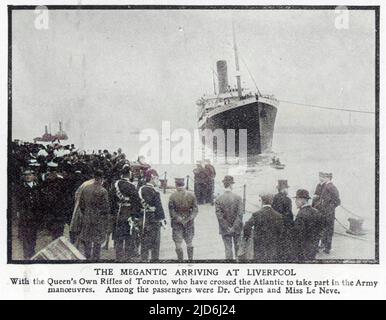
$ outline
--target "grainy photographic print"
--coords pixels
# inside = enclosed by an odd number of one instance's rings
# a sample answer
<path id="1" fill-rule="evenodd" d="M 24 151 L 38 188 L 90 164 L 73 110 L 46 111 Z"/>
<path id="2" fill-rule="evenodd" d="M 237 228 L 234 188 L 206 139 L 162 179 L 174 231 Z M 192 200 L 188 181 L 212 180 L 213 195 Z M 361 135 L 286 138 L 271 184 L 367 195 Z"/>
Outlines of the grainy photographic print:
<path id="1" fill-rule="evenodd" d="M 210 6 L 79 6 L 9 6 L 8 205 L 8 263 L 50 263 L 119 262 L 136 264 L 145 262 L 180 263 L 378 263 L 378 142 L 379 38 L 378 7 L 326 7 Z"/>

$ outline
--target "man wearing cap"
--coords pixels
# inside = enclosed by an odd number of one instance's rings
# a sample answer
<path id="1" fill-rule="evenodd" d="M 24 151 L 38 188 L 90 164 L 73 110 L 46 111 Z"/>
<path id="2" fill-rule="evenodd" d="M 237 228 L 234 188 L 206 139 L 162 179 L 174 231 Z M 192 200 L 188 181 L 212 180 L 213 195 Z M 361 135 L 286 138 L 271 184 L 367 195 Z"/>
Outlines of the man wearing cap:
<path id="1" fill-rule="evenodd" d="M 332 173 L 319 172 L 320 183 L 317 185 L 313 201 L 313 207 L 319 210 L 325 220 L 325 226 L 322 234 L 321 241 L 322 247 L 324 247 L 324 252 L 328 254 L 330 253 L 332 245 L 332 239 L 334 231 L 335 215 L 335 209 L 341 204 L 338 190 L 332 182 Z"/>
<path id="2" fill-rule="evenodd" d="M 299 210 L 294 223 L 294 236 L 297 254 L 297 261 L 309 261 L 314 260 L 318 251 L 318 245 L 323 227 L 323 219 L 321 214 L 309 204 L 310 197 L 308 191 L 300 188 L 296 193 L 295 201 L 296 205 Z"/>
<path id="3" fill-rule="evenodd" d="M 141 245 L 141 261 L 149 261 L 149 251 L 151 254 L 151 261 L 155 261 L 159 260 L 160 241 L 161 231 L 161 225 L 166 225 L 165 216 L 161 201 L 160 194 L 155 188 L 158 184 L 158 174 L 156 170 L 152 169 L 148 169 L 144 175 L 146 184 L 140 187 L 139 191 L 139 195 L 141 199 L 143 208 L 143 213 Z"/>
<path id="4" fill-rule="evenodd" d="M 205 202 L 207 191 L 207 184 L 208 176 L 206 171 L 203 166 L 201 161 L 197 161 L 196 166 L 197 167 L 193 170 L 194 178 L 194 191 L 198 204 L 204 204 Z"/>
<path id="5" fill-rule="evenodd" d="M 206 172 L 207 178 L 206 192 L 205 203 L 209 203 L 212 205 L 214 204 L 213 200 L 214 194 L 214 182 L 216 175 L 216 171 L 214 167 L 211 163 L 210 159 L 205 159 L 205 166 L 204 168 Z"/>
<path id="6" fill-rule="evenodd" d="M 121 169 L 121 178 L 114 182 L 111 191 L 112 205 L 115 223 L 113 230 L 113 238 L 115 242 L 116 258 L 119 261 L 125 261 L 134 259 L 138 253 L 137 239 L 138 237 L 139 231 L 142 205 L 135 185 L 131 181 L 130 168 L 127 164 Z"/>
<path id="7" fill-rule="evenodd" d="M 67 187 L 62 176 L 57 172 L 58 164 L 52 161 L 48 165 L 48 171 L 41 185 L 41 190 L 43 214 L 45 225 L 53 240 L 63 235 L 65 225 L 68 221 L 68 212 L 66 211 L 65 196 L 65 191 Z"/>
<path id="8" fill-rule="evenodd" d="M 110 212 L 110 204 L 107 190 L 102 186 L 103 182 L 103 172 L 100 170 L 95 170 L 94 179 L 93 183 L 86 185 L 80 194 L 79 205 L 82 215 L 82 221 L 80 230 L 79 239 L 83 244 L 85 249 L 85 255 L 87 259 L 97 260 L 100 258 L 101 246 L 106 236 L 106 229 L 108 224 Z"/>
<path id="9" fill-rule="evenodd" d="M 175 178 L 176 190 L 169 198 L 169 211 L 171 219 L 172 233 L 173 241 L 175 242 L 177 257 L 179 261 L 183 261 L 183 255 L 182 242 L 185 241 L 187 248 L 188 260 L 193 261 L 193 245 L 192 243 L 194 235 L 194 220 L 197 216 L 198 210 L 196 198 L 193 193 L 187 191 L 184 187 L 184 178 Z"/>
<path id="10" fill-rule="evenodd" d="M 278 180 L 278 186 L 277 184 L 278 193 L 274 196 L 272 206 L 273 209 L 282 215 L 284 228 L 283 231 L 282 242 L 280 250 L 281 250 L 281 256 L 284 261 L 290 261 L 294 259 L 292 232 L 293 222 L 292 202 L 288 195 L 288 188 L 289 188 L 287 180 Z"/>
<path id="11" fill-rule="evenodd" d="M 215 210 L 219 225 L 219 232 L 223 240 L 225 248 L 225 259 L 229 260 L 233 260 L 234 257 L 238 257 L 239 244 L 242 227 L 243 203 L 242 198 L 232 192 L 232 187 L 234 183 L 234 178 L 231 176 L 225 176 L 223 180 L 225 191 L 221 196 L 216 199 L 215 204 Z M 234 252 L 232 248 L 234 245 Z"/>
<path id="12" fill-rule="evenodd" d="M 24 181 L 17 189 L 16 198 L 17 196 L 17 210 L 19 214 L 19 238 L 21 239 L 23 246 L 24 259 L 29 260 L 35 253 L 35 249 L 37 237 L 38 229 L 42 222 L 41 202 L 40 193 L 40 189 L 35 178 L 34 171 L 28 169 L 24 171 L 23 175 Z"/>
<path id="13" fill-rule="evenodd" d="M 263 194 L 260 195 L 262 206 L 260 210 L 252 214 L 252 216 L 246 223 L 244 227 L 244 240 L 247 242 L 252 233 L 252 227 L 253 229 L 254 257 L 255 262 L 276 262 L 281 260 L 280 253 L 280 248 L 283 230 L 283 217 L 271 207 L 273 199 L 273 194 Z"/>

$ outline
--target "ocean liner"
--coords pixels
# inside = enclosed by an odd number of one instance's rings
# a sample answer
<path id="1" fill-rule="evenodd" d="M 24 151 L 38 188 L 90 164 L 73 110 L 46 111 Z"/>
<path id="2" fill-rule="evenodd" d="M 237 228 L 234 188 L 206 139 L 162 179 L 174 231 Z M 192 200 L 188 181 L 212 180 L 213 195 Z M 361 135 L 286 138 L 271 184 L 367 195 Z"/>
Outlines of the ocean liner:
<path id="1" fill-rule="evenodd" d="M 241 129 L 246 129 L 247 144 L 246 149 L 248 159 L 259 154 L 269 151 L 272 145 L 273 134 L 278 104 L 279 102 L 271 95 L 262 95 L 256 86 L 257 93 L 253 93 L 241 86 L 241 80 L 239 66 L 238 55 L 234 27 L 233 30 L 233 44 L 235 59 L 237 86 L 231 87 L 228 83 L 227 61 L 223 60 L 217 61 L 218 92 L 210 96 L 201 97 L 196 103 L 198 107 L 198 129 L 208 129 L 212 130 L 221 129 L 225 131 L 225 150 L 221 150 L 226 156 L 229 155 L 227 148 L 229 138 L 226 133 L 228 129 L 235 129 L 234 140 L 235 149 L 234 154 L 239 157 L 239 138 L 242 133 Z M 213 143 L 213 148 L 215 153 L 219 152 L 220 144 Z"/>

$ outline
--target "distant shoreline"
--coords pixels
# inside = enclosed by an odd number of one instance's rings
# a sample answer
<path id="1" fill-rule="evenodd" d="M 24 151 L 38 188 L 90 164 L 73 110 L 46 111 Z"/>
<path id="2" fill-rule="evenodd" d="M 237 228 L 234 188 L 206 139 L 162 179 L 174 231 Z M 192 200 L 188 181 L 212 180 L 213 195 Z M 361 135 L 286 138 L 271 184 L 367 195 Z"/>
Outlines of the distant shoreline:
<path id="1" fill-rule="evenodd" d="M 365 135 L 374 134 L 374 128 L 361 127 L 357 127 L 325 128 L 303 127 L 280 127 L 275 129 L 274 133 L 283 134 L 340 134 L 348 134 Z"/>

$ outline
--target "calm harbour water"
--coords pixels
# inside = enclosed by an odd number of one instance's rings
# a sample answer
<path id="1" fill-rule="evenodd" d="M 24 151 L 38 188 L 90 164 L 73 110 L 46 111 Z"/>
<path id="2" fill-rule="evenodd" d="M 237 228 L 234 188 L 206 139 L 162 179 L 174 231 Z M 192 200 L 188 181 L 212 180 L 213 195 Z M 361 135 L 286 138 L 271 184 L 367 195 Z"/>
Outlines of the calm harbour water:
<path id="1" fill-rule="evenodd" d="M 340 192 L 343 206 L 366 219 L 368 228 L 373 229 L 375 212 L 375 136 L 370 134 L 291 134 L 275 133 L 273 142 L 272 153 L 262 155 L 256 165 L 246 170 L 235 165 L 216 165 L 217 172 L 215 193 L 222 193 L 221 180 L 225 174 L 231 174 L 235 176 L 235 191 L 242 194 L 242 187 L 246 183 L 247 207 L 250 211 L 256 209 L 258 204 L 258 193 L 263 192 L 275 192 L 275 187 L 278 179 L 288 179 L 290 196 L 294 195 L 297 189 L 302 188 L 309 190 L 312 195 L 318 182 L 318 171 L 332 172 L 334 176 L 334 182 Z M 101 136 L 83 142 L 85 149 L 94 150 L 106 148 L 112 151 L 121 147 L 129 160 L 135 160 L 144 142 L 139 141 L 139 135 L 129 135 L 125 141 L 120 135 L 105 137 Z M 195 165 L 193 160 L 188 164 L 153 164 L 162 177 L 165 171 L 170 184 L 176 177 L 192 176 L 192 171 Z M 281 162 L 287 165 L 284 170 L 278 170 L 270 167 L 269 162 L 274 155 L 280 158 Z M 344 211 L 338 209 L 342 215 Z"/>

